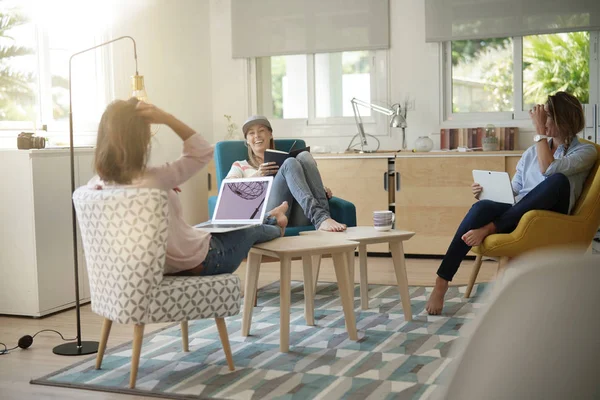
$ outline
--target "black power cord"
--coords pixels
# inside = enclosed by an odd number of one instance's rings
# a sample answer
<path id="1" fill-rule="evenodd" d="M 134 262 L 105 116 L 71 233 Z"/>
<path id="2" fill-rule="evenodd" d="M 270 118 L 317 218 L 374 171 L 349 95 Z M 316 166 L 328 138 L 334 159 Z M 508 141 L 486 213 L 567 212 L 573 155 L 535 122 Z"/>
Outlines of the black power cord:
<path id="1" fill-rule="evenodd" d="M 60 336 L 63 341 L 73 341 L 78 338 L 70 339 L 65 339 L 63 335 L 58 331 L 51 329 L 45 329 L 37 332 L 32 336 L 30 335 L 25 335 L 20 338 L 18 342 L 17 346 L 9 349 L 4 343 L 0 342 L 0 346 L 4 346 L 4 350 L 0 350 L 0 355 L 4 355 L 17 348 L 26 349 L 30 347 L 33 343 L 33 339 L 39 334 L 43 332 L 51 332 L 56 333 Z"/>

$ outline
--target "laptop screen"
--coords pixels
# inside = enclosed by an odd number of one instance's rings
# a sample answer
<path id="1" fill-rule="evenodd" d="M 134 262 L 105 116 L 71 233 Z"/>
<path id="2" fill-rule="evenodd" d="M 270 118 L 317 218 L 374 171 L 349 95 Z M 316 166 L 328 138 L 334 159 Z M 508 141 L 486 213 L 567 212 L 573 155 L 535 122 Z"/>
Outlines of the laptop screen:
<path id="1" fill-rule="evenodd" d="M 218 200 L 213 218 L 213 221 L 261 221 L 264 217 L 272 177 L 266 178 L 242 179 L 234 179 L 224 180 L 220 191 Z"/>

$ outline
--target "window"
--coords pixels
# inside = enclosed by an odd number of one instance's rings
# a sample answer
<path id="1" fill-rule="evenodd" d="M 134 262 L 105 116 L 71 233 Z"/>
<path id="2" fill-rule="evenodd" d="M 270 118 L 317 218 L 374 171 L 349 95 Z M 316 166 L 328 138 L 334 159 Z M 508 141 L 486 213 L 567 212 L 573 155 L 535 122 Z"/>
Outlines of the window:
<path id="1" fill-rule="evenodd" d="M 53 131 L 65 134 L 68 130 L 69 95 L 68 90 L 68 80 L 69 58 L 75 52 L 98 43 L 100 37 L 82 28 L 81 24 L 62 23 L 59 19 L 55 23 L 47 24 L 29 10 L 13 8 L 0 8 L 0 62 L 0 78 L 2 89 L 0 93 L 0 129 L 6 130 L 4 135 L 15 135 L 21 130 L 41 129 L 45 124 L 51 137 Z M 77 130 L 95 131 L 106 100 L 110 94 L 105 72 L 108 60 L 108 53 L 100 51 L 73 60 L 73 112 L 76 117 Z M 73 31 L 82 33 L 74 35 Z"/>
<path id="2" fill-rule="evenodd" d="M 338 117 L 354 117 L 352 106 L 350 102 L 353 97 L 369 102 L 371 97 L 371 58 L 368 51 L 357 51 L 351 52 L 320 54 L 315 54 L 315 101 L 317 118 Z M 370 116 L 370 109 L 365 109 L 360 115 Z"/>
<path id="3" fill-rule="evenodd" d="M 388 106 L 387 67 L 387 51 L 349 51 L 348 52 L 326 53 L 310 55 L 296 55 L 263 57 L 255 59 L 256 71 L 256 112 L 270 118 L 277 126 L 285 126 L 290 135 L 318 133 L 345 136 L 356 133 L 351 99 L 355 97 L 364 101 Z M 379 129 L 379 121 L 385 121 L 385 116 L 372 115 L 369 108 L 361 108 L 360 112 L 364 122 L 372 133 L 378 130 L 380 135 L 387 134 L 388 129 Z M 338 127 L 327 132 L 328 127 Z"/>
<path id="4" fill-rule="evenodd" d="M 453 120 L 487 118 L 502 119 L 523 119 L 528 118 L 526 111 L 536 104 L 545 102 L 549 94 L 562 90 L 572 93 L 583 103 L 589 103 L 591 99 L 598 99 L 600 89 L 597 84 L 590 84 L 590 78 L 597 83 L 600 76 L 597 59 L 597 55 L 590 57 L 591 53 L 597 52 L 598 32 L 570 32 L 509 38 L 497 38 L 485 40 L 466 40 L 447 42 L 444 46 L 445 77 L 446 81 L 444 92 L 446 120 Z"/>

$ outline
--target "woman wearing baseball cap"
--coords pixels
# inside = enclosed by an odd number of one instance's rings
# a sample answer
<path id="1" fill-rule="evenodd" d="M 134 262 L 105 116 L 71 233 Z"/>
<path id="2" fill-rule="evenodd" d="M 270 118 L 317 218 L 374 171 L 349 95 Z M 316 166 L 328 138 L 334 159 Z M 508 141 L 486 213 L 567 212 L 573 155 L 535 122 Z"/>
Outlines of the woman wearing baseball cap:
<path id="1" fill-rule="evenodd" d="M 287 211 L 290 226 L 297 226 L 306 225 L 306 218 L 318 229 L 328 231 L 344 231 L 347 226 L 332 219 L 330 214 L 328 199 L 332 197 L 331 191 L 324 187 L 317 165 L 310 152 L 302 152 L 295 157 L 286 159 L 280 169 L 274 162 L 264 163 L 264 154 L 267 149 L 274 149 L 274 142 L 271 124 L 265 116 L 251 116 L 244 123 L 242 129 L 248 150 L 248 159 L 234 162 L 226 178 L 244 178 L 275 175 L 267 207 L 287 201 L 290 206 Z M 303 213 L 292 212 L 300 206 Z"/>

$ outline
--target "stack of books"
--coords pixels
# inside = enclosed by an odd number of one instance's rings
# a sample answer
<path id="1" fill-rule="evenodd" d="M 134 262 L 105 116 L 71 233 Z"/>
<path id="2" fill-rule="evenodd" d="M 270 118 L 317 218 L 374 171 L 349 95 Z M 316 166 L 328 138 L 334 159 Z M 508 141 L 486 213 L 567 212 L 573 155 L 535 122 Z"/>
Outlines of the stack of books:
<path id="1" fill-rule="evenodd" d="M 486 129 L 483 127 L 475 128 L 459 128 L 441 129 L 440 134 L 440 148 L 443 150 L 449 150 L 456 149 L 460 147 L 470 149 L 476 149 L 480 150 L 483 146 L 483 138 L 486 137 Z M 514 150 L 517 142 L 519 129 L 516 127 L 494 127 L 488 135 L 498 137 L 499 151 L 508 150 Z"/>

